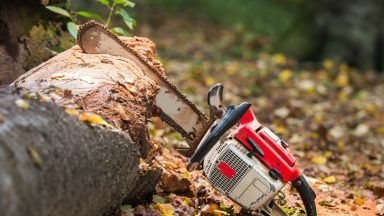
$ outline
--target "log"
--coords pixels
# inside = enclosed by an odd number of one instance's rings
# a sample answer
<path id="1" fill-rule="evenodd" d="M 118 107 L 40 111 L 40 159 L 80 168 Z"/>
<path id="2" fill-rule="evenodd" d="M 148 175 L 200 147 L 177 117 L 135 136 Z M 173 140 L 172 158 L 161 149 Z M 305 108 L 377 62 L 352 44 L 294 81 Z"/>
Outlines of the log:
<path id="1" fill-rule="evenodd" d="M 145 158 L 158 150 L 151 143 L 146 123 L 152 115 L 154 97 L 158 89 L 156 83 L 147 76 L 141 68 L 132 61 L 118 56 L 85 54 L 80 51 L 79 47 L 74 47 L 41 64 L 19 77 L 11 85 L 11 89 L 19 89 L 27 95 L 36 95 L 45 102 L 32 101 L 30 109 L 25 110 L 15 105 L 16 96 L 5 94 L 1 97 L 0 109 L 5 119 L 0 128 L 4 128 L 4 132 L 0 131 L 1 154 L 0 211 L 10 215 L 48 215 L 94 215 L 111 214 L 123 201 L 135 204 L 147 200 L 152 193 L 161 175 L 161 169 L 155 166 L 147 167 L 145 171 L 138 169 L 139 158 Z M 162 71 L 162 66 L 155 58 L 155 44 L 146 38 L 124 38 L 130 45 Z M 90 113 L 96 113 L 108 122 L 107 128 L 93 128 L 75 119 L 88 115 Z M 80 112 L 71 117 L 65 114 L 64 110 Z"/>
<path id="2" fill-rule="evenodd" d="M 15 102 L 21 98 L 17 95 L 12 94 L 8 91 L 0 91 L 0 211 L 2 216 L 27 215 L 108 215 L 113 213 L 126 196 L 134 189 L 138 179 L 139 152 L 138 145 L 134 144 L 128 135 L 120 131 L 90 126 L 65 113 L 61 107 L 51 102 L 43 102 L 23 99 L 30 107 L 22 105 L 17 106 Z"/>
<path id="3" fill-rule="evenodd" d="M 150 141 L 148 131 L 146 126 L 148 118 L 152 116 L 154 97 L 158 89 L 155 82 L 133 61 L 122 57 L 103 54 L 88 54 L 82 53 L 79 47 L 76 46 L 68 50 L 41 64 L 18 78 L 12 85 L 18 88 L 23 88 L 54 99 L 58 103 L 64 106 L 74 108 L 80 108 L 86 111 L 90 111 L 100 115 L 116 127 L 130 134 L 133 140 L 140 145 L 142 156 L 145 157 L 151 149 L 152 145 Z M 155 48 L 154 43 L 145 38 L 122 38 L 145 58 L 151 62 L 163 72 L 161 64 L 155 58 Z"/>

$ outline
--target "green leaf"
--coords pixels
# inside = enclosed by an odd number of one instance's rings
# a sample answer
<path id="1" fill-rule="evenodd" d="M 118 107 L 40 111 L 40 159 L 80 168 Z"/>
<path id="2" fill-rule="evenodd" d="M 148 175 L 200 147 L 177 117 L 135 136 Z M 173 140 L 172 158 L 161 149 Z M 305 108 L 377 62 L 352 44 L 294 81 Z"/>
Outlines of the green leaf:
<path id="1" fill-rule="evenodd" d="M 154 194 L 156 195 L 152 195 L 152 200 L 154 203 L 163 204 L 164 204 L 166 200 L 162 197 L 158 195 Z"/>
<path id="2" fill-rule="evenodd" d="M 72 19 L 72 17 L 67 10 L 64 9 L 56 6 L 46 6 L 45 8 L 55 13 L 59 14 L 63 16 L 65 16 L 71 19 Z"/>
<path id="3" fill-rule="evenodd" d="M 77 32 L 78 30 L 76 24 L 72 22 L 68 22 L 67 25 L 67 29 L 70 34 L 75 38 L 77 37 Z"/>
<path id="4" fill-rule="evenodd" d="M 128 27 L 129 29 L 130 27 L 131 31 L 136 24 L 136 21 L 132 18 L 130 16 L 124 9 L 120 8 L 119 8 L 117 12 L 117 14 L 118 14 L 122 17 L 124 22 Z"/>
<path id="5" fill-rule="evenodd" d="M 117 34 L 120 35 L 125 36 L 129 36 L 130 34 L 129 32 L 124 29 L 120 27 L 115 27 L 111 29 L 113 30 L 112 31 Z"/>
<path id="6" fill-rule="evenodd" d="M 120 206 L 120 209 L 123 211 L 131 210 L 132 208 L 132 206 L 127 204 L 128 205 L 124 205 Z"/>
<path id="7" fill-rule="evenodd" d="M 335 205 L 328 201 L 320 201 L 319 204 L 321 206 L 331 207 L 335 207 Z"/>
<path id="8" fill-rule="evenodd" d="M 110 5 L 110 2 L 107 0 L 95 0 L 98 2 L 108 7 L 109 9 Z"/>
<path id="9" fill-rule="evenodd" d="M 113 0 L 115 4 L 120 5 L 131 7 L 131 8 L 135 6 L 135 3 L 131 1 L 127 0 Z"/>
<path id="10" fill-rule="evenodd" d="M 78 11 L 77 14 L 84 17 L 98 20 L 102 20 L 102 17 L 100 15 L 92 13 L 85 11 Z"/>

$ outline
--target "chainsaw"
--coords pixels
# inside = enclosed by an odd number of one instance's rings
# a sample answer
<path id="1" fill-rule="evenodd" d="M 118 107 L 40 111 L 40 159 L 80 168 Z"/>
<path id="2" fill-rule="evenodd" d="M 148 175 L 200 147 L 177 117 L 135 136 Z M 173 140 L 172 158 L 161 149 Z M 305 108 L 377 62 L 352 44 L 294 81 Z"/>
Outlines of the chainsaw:
<path id="1" fill-rule="evenodd" d="M 80 27 L 78 33 L 78 43 L 83 52 L 93 54 L 107 54 L 125 57 L 138 65 L 149 76 L 156 82 L 159 87 L 154 103 L 155 107 L 154 114 L 158 116 L 182 135 L 189 145 L 190 149 L 178 149 L 182 154 L 190 158 L 187 168 L 190 172 L 202 166 L 209 182 L 217 189 L 235 202 L 247 209 L 252 210 L 260 209 L 264 215 L 286 215 L 273 200 L 286 183 L 290 182 L 296 188 L 304 204 L 307 215 L 316 216 L 315 194 L 308 184 L 305 178 L 300 172 L 295 158 L 288 149 L 288 144 L 266 127 L 262 126 L 257 120 L 251 108 L 251 104 L 245 102 L 237 106 L 224 107 L 222 103 L 223 93 L 223 84 L 212 86 L 208 93 L 208 103 L 210 108 L 209 117 L 205 116 L 197 107 L 168 80 L 166 76 L 138 53 L 121 40 L 103 25 L 94 21 L 89 21 Z"/>
<path id="2" fill-rule="evenodd" d="M 217 84 L 211 88 L 208 94 L 208 103 L 215 112 L 217 119 L 211 126 L 201 141 L 191 158 L 187 167 L 188 171 L 196 170 L 202 162 L 204 171 L 209 181 L 214 187 L 240 205 L 248 209 L 254 210 L 262 208 L 267 209 L 264 204 L 277 205 L 271 201 L 283 187 L 286 183 L 291 182 L 293 186 L 297 189 L 304 204 L 307 215 L 317 215 L 315 201 L 315 194 L 308 184 L 305 178 L 300 172 L 295 158 L 288 149 L 288 144 L 269 129 L 260 124 L 256 118 L 251 108 L 251 104 L 244 102 L 237 106 L 229 106 L 225 109 L 221 102 L 222 100 L 223 84 Z M 273 209 L 277 209 L 276 207 L 268 206 Z"/>

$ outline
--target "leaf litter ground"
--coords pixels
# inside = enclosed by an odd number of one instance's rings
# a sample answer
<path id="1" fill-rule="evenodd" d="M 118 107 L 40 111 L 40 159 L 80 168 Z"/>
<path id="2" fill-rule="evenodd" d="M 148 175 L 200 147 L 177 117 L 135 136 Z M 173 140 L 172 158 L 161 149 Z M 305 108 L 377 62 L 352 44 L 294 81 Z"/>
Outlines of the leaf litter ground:
<path id="1" fill-rule="evenodd" d="M 168 76 L 201 107 L 206 108 L 205 96 L 209 87 L 217 82 L 225 83 L 225 104 L 237 104 L 243 101 L 251 102 L 258 119 L 286 140 L 299 161 L 301 169 L 307 176 L 317 195 L 316 201 L 319 215 L 384 215 L 384 96 L 384 76 L 370 71 L 359 71 L 344 64 L 327 59 L 320 65 L 310 66 L 298 63 L 281 54 L 270 54 L 261 52 L 252 57 L 249 49 L 244 48 L 240 57 L 228 54 L 236 40 L 236 35 L 227 31 L 219 31 L 215 34 L 221 34 L 218 40 L 213 42 L 209 35 L 195 26 L 193 33 L 180 31 L 170 37 L 168 31 L 152 31 L 146 28 L 143 34 L 148 34 L 152 40 L 156 41 Z M 153 163 L 160 163 L 165 171 L 150 202 L 135 206 L 125 206 L 121 215 L 142 214 L 165 215 L 211 215 L 258 214 L 245 211 L 211 187 L 201 171 L 188 173 L 185 168 L 187 159 L 177 153 L 172 147 L 186 145 L 178 134 L 156 118 L 149 126 L 153 140 L 162 146 L 162 151 Z M 288 184 L 277 198 L 283 209 L 290 215 L 303 215 L 303 207 L 297 194 Z M 163 28 L 180 28 L 176 23 Z"/>

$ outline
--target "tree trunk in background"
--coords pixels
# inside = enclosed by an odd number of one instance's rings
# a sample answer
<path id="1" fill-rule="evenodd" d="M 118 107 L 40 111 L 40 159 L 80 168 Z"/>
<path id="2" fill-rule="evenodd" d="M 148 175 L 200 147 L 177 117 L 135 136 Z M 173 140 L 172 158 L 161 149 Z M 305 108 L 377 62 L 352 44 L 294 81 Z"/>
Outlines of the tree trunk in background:
<path id="1" fill-rule="evenodd" d="M 46 21 L 53 20 L 57 16 L 45 9 L 43 4 L 49 2 L 42 0 L 1 0 L 0 3 L 0 85 L 8 84 L 14 80 L 17 77 L 38 64 L 52 56 L 52 54 L 46 47 L 46 45 L 55 33 L 51 26 L 47 25 Z M 55 3 L 64 3 L 68 0 L 57 0 L 53 1 L 49 1 L 50 4 Z"/>
<path id="2" fill-rule="evenodd" d="M 344 61 L 353 66 L 364 69 L 370 69 L 383 70 L 383 68 L 376 67 L 383 63 L 384 59 L 377 55 L 381 55 L 376 51 L 384 49 L 383 43 L 377 43 L 381 40 L 382 33 L 381 33 L 383 13 L 383 2 L 379 0 L 341 0 L 337 1 L 327 0 L 322 0 L 315 3 L 314 12 L 316 15 L 316 23 L 322 36 L 319 49 L 315 55 L 320 55 L 325 57 L 338 59 Z"/>

